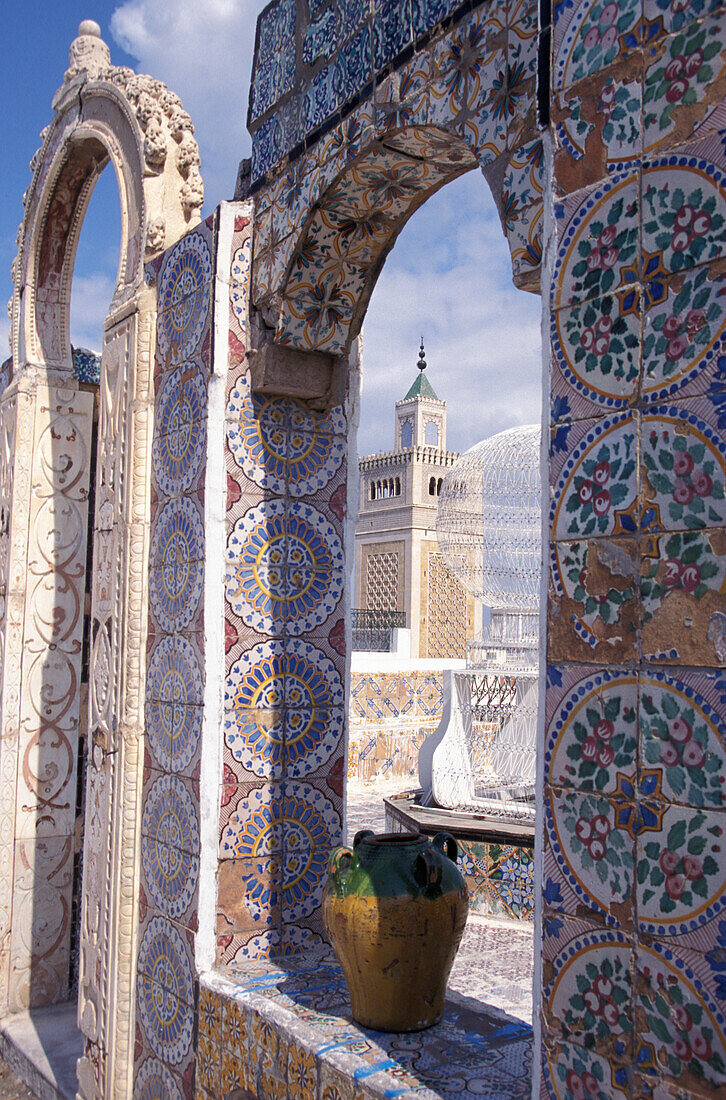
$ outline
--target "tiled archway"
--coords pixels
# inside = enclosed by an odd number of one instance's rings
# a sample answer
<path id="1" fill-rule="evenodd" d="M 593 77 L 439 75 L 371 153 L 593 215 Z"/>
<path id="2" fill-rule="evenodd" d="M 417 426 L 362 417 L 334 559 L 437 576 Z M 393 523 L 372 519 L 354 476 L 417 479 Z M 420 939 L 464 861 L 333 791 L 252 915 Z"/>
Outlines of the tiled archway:
<path id="1" fill-rule="evenodd" d="M 282 113 L 291 109 L 289 99 L 256 120 L 257 89 L 269 67 L 260 53 L 253 82 L 251 115 L 254 146 L 253 175 L 256 203 L 253 298 L 281 344 L 341 352 L 358 332 L 377 274 L 401 227 L 428 195 L 466 170 L 480 166 L 491 187 L 510 246 L 515 282 L 527 289 L 538 289 L 541 242 L 543 153 L 535 122 L 536 11 L 524 3 L 509 7 L 488 6 L 476 9 L 447 30 L 421 30 L 421 47 L 411 59 L 408 46 L 399 65 L 384 64 L 372 91 L 366 91 L 373 71 L 358 53 L 359 69 L 351 75 L 344 44 L 333 67 L 344 67 L 350 79 L 346 94 L 359 101 L 341 123 L 326 116 L 340 81 L 331 77 L 329 104 L 319 87 L 322 70 L 312 77 L 300 71 L 302 101 L 316 104 L 305 152 L 277 177 L 267 138 Z M 372 36 L 375 42 L 378 15 L 373 16 Z M 272 18 L 273 6 L 260 23 Z M 369 30 L 364 20 L 359 36 Z"/>

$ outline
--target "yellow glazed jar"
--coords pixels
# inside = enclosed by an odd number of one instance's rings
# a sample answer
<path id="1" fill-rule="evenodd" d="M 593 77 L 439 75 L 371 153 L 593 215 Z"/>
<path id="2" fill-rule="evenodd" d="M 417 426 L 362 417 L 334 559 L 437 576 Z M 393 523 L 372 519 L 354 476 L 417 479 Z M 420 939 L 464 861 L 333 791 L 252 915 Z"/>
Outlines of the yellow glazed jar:
<path id="1" fill-rule="evenodd" d="M 355 836 L 353 848 L 338 847 L 331 853 L 323 904 L 324 923 L 348 984 L 354 1020 L 365 1027 L 392 1032 L 418 1031 L 438 1023 L 443 1013 L 446 985 L 465 926 L 468 912 L 468 895 L 465 882 L 456 865 L 457 844 L 449 834 L 439 833 L 432 839 L 415 833 L 375 834 L 363 830 Z"/>

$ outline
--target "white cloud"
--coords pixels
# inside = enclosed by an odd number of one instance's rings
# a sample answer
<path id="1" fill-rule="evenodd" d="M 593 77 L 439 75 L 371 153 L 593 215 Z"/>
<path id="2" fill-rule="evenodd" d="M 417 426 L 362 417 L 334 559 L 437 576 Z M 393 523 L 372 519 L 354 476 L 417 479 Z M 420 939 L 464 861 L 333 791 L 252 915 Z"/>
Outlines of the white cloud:
<path id="1" fill-rule="evenodd" d="M 101 349 L 103 325 L 114 290 L 114 280 L 106 271 L 98 272 L 83 275 L 77 274 L 73 278 L 70 317 L 70 325 L 71 341 L 74 346 L 82 346 L 97 351 Z"/>
<path id="2" fill-rule="evenodd" d="M 394 405 L 414 380 L 420 333 L 424 333 L 431 385 L 448 404 L 449 441 L 452 449 L 463 449 L 505 427 L 540 419 L 540 300 L 512 287 L 510 256 L 491 196 L 479 173 L 474 172 L 447 186 L 417 212 L 396 243 L 378 281 L 364 325 L 364 391 L 358 450 L 362 455 L 392 446 Z M 262 9 L 262 0 L 125 0 L 116 9 L 110 23 L 115 40 L 138 61 L 138 68 L 163 80 L 181 96 L 194 121 L 202 157 L 208 210 L 232 194 L 239 160 L 251 152 L 245 124 L 256 19 Z"/>
<path id="3" fill-rule="evenodd" d="M 447 401 L 448 443 L 452 449 L 462 450 L 506 427 L 540 420 L 541 380 L 540 298 L 518 290 L 512 285 L 509 252 L 492 200 L 481 178 L 474 172 L 434 195 L 404 229 L 385 265 L 372 296 L 363 329 L 363 397 L 358 449 L 361 455 L 392 447 L 395 400 L 401 400 L 415 377 L 420 335 L 424 335 L 429 380 L 439 397 Z"/>
<path id="4" fill-rule="evenodd" d="M 126 0 L 113 11 L 111 29 L 115 41 L 138 61 L 138 69 L 162 80 L 181 97 L 195 124 L 202 160 L 202 173 L 205 183 L 207 212 L 233 194 L 239 160 L 250 155 L 250 141 L 245 127 L 256 19 L 263 5 L 255 0 L 143 0 Z"/>

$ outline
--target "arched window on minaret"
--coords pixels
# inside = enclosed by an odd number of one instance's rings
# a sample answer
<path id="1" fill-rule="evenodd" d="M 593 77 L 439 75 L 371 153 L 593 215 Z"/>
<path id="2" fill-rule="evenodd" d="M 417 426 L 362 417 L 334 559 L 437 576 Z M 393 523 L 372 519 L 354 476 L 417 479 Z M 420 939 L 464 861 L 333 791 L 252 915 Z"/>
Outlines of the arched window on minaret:
<path id="1" fill-rule="evenodd" d="M 436 477 L 432 476 L 429 481 L 429 495 L 434 496 L 436 492 Z"/>
<path id="2" fill-rule="evenodd" d="M 433 421 L 427 421 L 425 429 L 425 444 L 431 446 L 438 446 L 439 434 L 438 425 Z"/>

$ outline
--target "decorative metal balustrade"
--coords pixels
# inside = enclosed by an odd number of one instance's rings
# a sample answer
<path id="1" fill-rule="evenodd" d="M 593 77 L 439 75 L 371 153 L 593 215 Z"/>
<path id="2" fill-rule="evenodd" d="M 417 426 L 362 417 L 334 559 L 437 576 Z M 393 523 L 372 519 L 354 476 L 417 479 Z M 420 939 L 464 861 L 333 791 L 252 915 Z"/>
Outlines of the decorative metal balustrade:
<path id="1" fill-rule="evenodd" d="M 358 651 L 392 652 L 393 629 L 402 629 L 406 627 L 406 612 L 366 609 L 352 609 L 352 632 L 353 650 Z"/>

